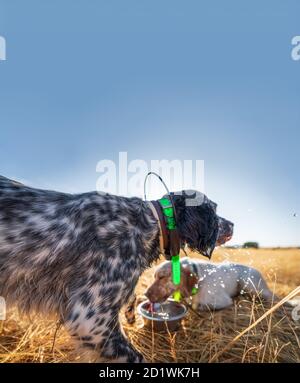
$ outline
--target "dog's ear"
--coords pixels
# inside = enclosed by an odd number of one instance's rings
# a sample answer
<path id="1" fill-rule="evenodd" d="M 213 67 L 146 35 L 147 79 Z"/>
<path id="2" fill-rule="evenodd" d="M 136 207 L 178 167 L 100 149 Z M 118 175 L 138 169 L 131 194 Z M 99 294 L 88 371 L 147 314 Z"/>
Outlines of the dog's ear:
<path id="1" fill-rule="evenodd" d="M 218 218 L 214 206 L 209 203 L 210 201 L 206 198 L 203 203 L 195 206 L 186 205 L 186 198 L 185 194 L 174 194 L 173 197 L 176 213 L 177 224 L 181 240 L 193 251 L 196 251 L 209 258 L 210 258 L 215 247 L 218 234 Z"/>
<path id="2" fill-rule="evenodd" d="M 171 276 L 172 271 L 171 270 L 171 262 L 169 261 L 165 261 L 156 268 L 154 275 L 155 279 L 158 279 Z"/>

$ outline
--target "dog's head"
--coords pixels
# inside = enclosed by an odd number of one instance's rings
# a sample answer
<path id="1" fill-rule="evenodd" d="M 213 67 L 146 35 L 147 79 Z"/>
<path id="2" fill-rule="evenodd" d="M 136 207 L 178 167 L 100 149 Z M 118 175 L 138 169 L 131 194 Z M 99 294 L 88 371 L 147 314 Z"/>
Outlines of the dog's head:
<path id="1" fill-rule="evenodd" d="M 183 245 L 187 245 L 192 251 L 196 251 L 209 258 L 210 258 L 215 247 L 215 246 L 223 244 L 229 240 L 230 240 L 233 234 L 233 223 L 217 215 L 216 211 L 217 207 L 217 204 L 209 199 L 202 193 L 191 190 L 187 190 L 181 192 L 171 193 L 175 207 L 178 231 Z"/>
<path id="2" fill-rule="evenodd" d="M 166 261 L 157 267 L 154 274 L 154 281 L 145 292 L 145 296 L 148 298 L 150 302 L 156 303 L 160 303 L 166 301 L 168 297 L 172 295 L 175 291 L 179 289 L 183 297 L 188 297 L 192 295 L 193 287 L 198 283 L 198 279 L 196 275 L 194 275 L 189 265 L 185 265 L 181 264 L 181 281 L 179 286 L 175 286 L 172 280 L 172 267 L 170 261 Z"/>

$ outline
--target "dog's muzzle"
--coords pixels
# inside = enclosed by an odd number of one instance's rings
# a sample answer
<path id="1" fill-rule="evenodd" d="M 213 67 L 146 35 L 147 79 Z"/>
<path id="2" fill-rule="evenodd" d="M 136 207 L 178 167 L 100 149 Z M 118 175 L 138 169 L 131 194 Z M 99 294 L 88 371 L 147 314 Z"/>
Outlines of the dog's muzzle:
<path id="1" fill-rule="evenodd" d="M 233 223 L 221 217 L 219 217 L 219 224 L 218 222 L 219 227 L 217 241 L 217 243 L 216 243 L 218 246 L 223 244 L 230 240 L 231 239 L 233 235 L 233 231 L 234 225 Z"/>

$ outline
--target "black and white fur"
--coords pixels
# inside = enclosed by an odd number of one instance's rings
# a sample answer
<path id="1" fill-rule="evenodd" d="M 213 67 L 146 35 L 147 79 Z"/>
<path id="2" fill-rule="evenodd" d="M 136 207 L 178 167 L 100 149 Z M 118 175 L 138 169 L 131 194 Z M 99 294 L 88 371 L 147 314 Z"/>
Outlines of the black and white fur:
<path id="1" fill-rule="evenodd" d="M 0 176 L 0 295 L 4 297 L 8 303 L 16 304 L 23 313 L 33 311 L 57 315 L 72 336 L 86 350 L 94 351 L 100 360 L 112 360 L 122 362 L 138 362 L 144 359 L 129 343 L 123 333 L 119 321 L 120 308 L 127 303 L 132 295 L 139 277 L 143 271 L 159 258 L 159 226 L 147 203 L 138 198 L 128 198 L 94 192 L 74 195 L 32 188 Z M 174 196 L 175 205 L 178 209 L 178 223 L 180 235 L 187 245 L 206 255 L 211 253 L 218 239 L 218 233 L 223 233 L 225 221 L 216 215 L 216 205 L 206 198 L 200 206 L 185 206 L 185 195 Z"/>

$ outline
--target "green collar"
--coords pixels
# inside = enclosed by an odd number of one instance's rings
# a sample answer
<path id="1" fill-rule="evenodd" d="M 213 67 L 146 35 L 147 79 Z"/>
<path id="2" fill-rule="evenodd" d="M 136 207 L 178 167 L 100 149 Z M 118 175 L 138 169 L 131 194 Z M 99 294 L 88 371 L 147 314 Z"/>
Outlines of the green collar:
<path id="1" fill-rule="evenodd" d="M 176 220 L 174 208 L 172 201 L 169 199 L 164 197 L 158 201 L 162 210 L 168 232 L 170 253 L 171 257 L 172 267 L 172 281 L 175 286 L 179 285 L 181 280 L 181 276 L 180 251 L 180 240 L 179 235 L 176 224 Z M 181 295 L 178 289 L 174 294 L 175 301 L 180 301 Z"/>
<path id="2" fill-rule="evenodd" d="M 192 288 L 192 291 L 191 295 L 193 296 L 197 294 L 199 290 L 198 285 L 196 285 Z"/>

